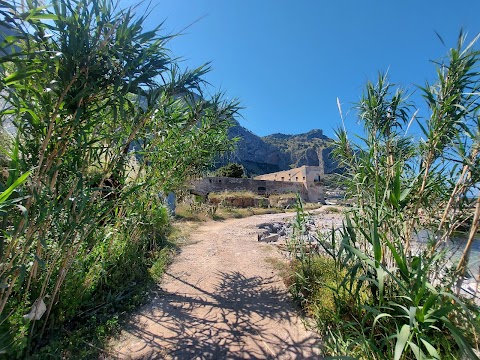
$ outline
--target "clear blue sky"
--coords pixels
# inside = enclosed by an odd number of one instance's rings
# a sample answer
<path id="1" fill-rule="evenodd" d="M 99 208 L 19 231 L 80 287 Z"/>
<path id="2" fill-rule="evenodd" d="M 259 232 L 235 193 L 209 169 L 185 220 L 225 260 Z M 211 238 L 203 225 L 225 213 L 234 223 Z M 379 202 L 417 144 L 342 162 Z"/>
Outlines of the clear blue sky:
<path id="1" fill-rule="evenodd" d="M 164 20 L 165 33 L 176 33 L 190 25 L 183 35 L 171 41 L 170 47 L 175 55 L 184 57 L 184 66 L 193 67 L 212 60 L 213 71 L 205 78 L 217 89 L 225 90 L 229 98 L 239 98 L 245 108 L 242 112 L 241 124 L 261 136 L 278 132 L 290 134 L 305 132 L 314 128 L 323 129 L 326 135 L 333 136 L 333 130 L 341 124 L 336 102 L 339 96 L 345 114 L 360 97 L 363 86 L 368 79 L 374 80 L 378 71 L 389 71 L 391 82 L 414 89 L 413 84 L 424 85 L 425 79 L 434 79 L 435 67 L 428 61 L 441 58 L 449 50 L 440 43 L 435 31 L 441 35 L 448 47 L 454 46 L 461 27 L 468 32 L 471 40 L 480 30 L 480 0 L 434 1 L 411 0 L 395 1 L 366 0 L 362 1 L 278 0 L 152 0 L 154 9 L 147 23 L 149 28 Z M 352 110 L 345 116 L 348 130 L 358 131 L 355 114 Z M 137 2 L 133 0 L 121 0 L 122 6 Z M 419 115 L 428 116 L 421 107 Z"/>

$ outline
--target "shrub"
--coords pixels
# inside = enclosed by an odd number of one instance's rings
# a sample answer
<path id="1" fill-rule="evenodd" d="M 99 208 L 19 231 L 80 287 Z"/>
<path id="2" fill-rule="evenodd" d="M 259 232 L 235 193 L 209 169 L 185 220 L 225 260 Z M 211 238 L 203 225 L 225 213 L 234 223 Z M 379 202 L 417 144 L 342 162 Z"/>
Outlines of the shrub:
<path id="1" fill-rule="evenodd" d="M 2 219 L 0 226 L 0 352 L 12 357 L 23 357 L 42 348 L 49 352 L 48 339 L 69 337 L 58 334 L 58 329 L 69 331 L 78 324 L 97 326 L 102 334 L 114 310 L 136 301 L 138 284 L 148 282 L 148 270 L 167 243 L 164 238 L 168 232 L 168 213 L 157 196 L 182 187 L 186 179 L 208 168 L 217 155 L 231 149 L 234 143 L 228 139 L 228 130 L 238 109 L 237 101 L 225 101 L 220 92 L 206 99 L 196 94 L 207 94 L 203 77 L 210 69 L 205 65 L 192 70 L 182 70 L 166 46 L 171 36 L 161 35 L 158 27 L 148 31 L 143 30 L 144 16 L 136 17 L 131 9 L 120 10 L 112 0 L 52 0 L 47 7 L 39 6 L 37 1 L 0 1 L 0 26 L 16 34 L 5 38 L 2 46 L 13 51 L 0 57 L 0 124 L 12 121 L 17 133 L 8 148 L 2 148 L 2 172 L 7 178 L 0 190 L 13 189 L 0 201 Z M 26 320 L 22 316 L 43 300 L 47 311 L 38 319 Z"/>
<path id="2" fill-rule="evenodd" d="M 221 167 L 215 171 L 215 176 L 225 177 L 240 178 L 244 177 L 245 175 L 245 170 L 243 166 L 243 165 L 236 163 L 230 163 L 226 165 L 222 167 Z"/>
<path id="3" fill-rule="evenodd" d="M 304 267 L 299 259 L 291 263 L 292 278 L 289 288 L 296 302 L 306 311 L 307 315 L 311 316 L 317 321 L 319 328 L 324 329 L 331 326 L 337 315 L 337 310 L 341 303 L 345 305 L 352 301 L 348 297 L 346 292 L 342 289 L 341 284 L 346 274 L 345 270 L 338 271 L 334 260 L 326 256 L 313 254 L 308 266 Z"/>

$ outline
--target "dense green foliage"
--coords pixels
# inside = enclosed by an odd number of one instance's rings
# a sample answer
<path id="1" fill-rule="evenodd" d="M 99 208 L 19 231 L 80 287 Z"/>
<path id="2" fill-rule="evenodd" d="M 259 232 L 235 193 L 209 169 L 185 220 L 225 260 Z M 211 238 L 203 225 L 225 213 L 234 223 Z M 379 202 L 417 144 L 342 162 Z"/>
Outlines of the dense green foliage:
<path id="1" fill-rule="evenodd" d="M 138 301 L 140 288 L 147 277 L 159 278 L 168 257 L 168 214 L 162 202 L 164 193 L 180 188 L 185 180 L 210 165 L 213 158 L 233 145 L 226 134 L 238 109 L 237 103 L 224 101 L 221 93 L 205 98 L 203 77 L 210 69 L 206 66 L 183 71 L 166 46 L 171 36 L 162 36 L 158 28 L 148 31 L 143 30 L 144 16 L 136 17 L 131 9 L 119 10 L 111 0 L 53 0 L 47 8 L 36 1 L 16 2 L 0 0 L 0 25 L 15 35 L 6 36 L 0 48 L 9 50 L 0 55 L 1 124 L 13 122 L 16 132 L 9 142 L 2 142 L 2 169 L 0 203 L 0 353 L 9 358 L 22 357 L 29 353 L 59 357 L 70 355 L 59 344 L 52 345 L 53 338 L 66 338 L 75 347 L 73 333 L 91 324 L 97 330 L 82 335 L 83 345 L 99 340 L 117 322 L 114 313 Z M 44 305 L 46 312 L 35 317 L 34 305 Z M 25 317 L 32 310 L 30 319 Z"/>
<path id="2" fill-rule="evenodd" d="M 366 134 L 356 143 L 351 141 L 344 128 L 337 131 L 336 157 L 344 169 L 344 185 L 356 205 L 347 212 L 343 228 L 320 241 L 320 251 L 314 251 L 305 240 L 305 221 L 302 208 L 298 210 L 296 232 L 292 244 L 297 263 L 292 288 L 293 293 L 307 309 L 315 315 L 320 329 L 328 337 L 324 348 L 330 355 L 347 356 L 363 359 L 478 359 L 472 348 L 478 349 L 479 308 L 460 291 L 467 269 L 471 245 L 479 227 L 480 199 L 478 192 L 480 168 L 478 153 L 480 149 L 480 52 L 475 49 L 476 39 L 467 46 L 464 33 L 460 35 L 457 47 L 450 49 L 447 57 L 438 62 L 438 82 L 421 88 L 430 112 L 430 117 L 415 119 L 406 92 L 389 84 L 385 75 L 381 74 L 376 83 L 368 83 L 357 109 Z M 457 264 L 447 261 L 443 245 L 462 224 L 467 224 L 468 232 L 463 254 Z M 422 130 L 424 140 L 417 142 L 406 133 L 414 120 Z M 428 236 L 428 244 L 417 243 L 415 236 L 421 231 Z M 468 196 L 477 191 L 474 206 Z M 310 310 L 315 308 L 331 309 L 328 313 Z"/>
<path id="3" fill-rule="evenodd" d="M 215 171 L 215 176 L 225 177 L 240 178 L 244 177 L 245 175 L 245 171 L 244 167 L 240 164 L 236 163 L 230 163 L 226 165 L 221 167 Z"/>

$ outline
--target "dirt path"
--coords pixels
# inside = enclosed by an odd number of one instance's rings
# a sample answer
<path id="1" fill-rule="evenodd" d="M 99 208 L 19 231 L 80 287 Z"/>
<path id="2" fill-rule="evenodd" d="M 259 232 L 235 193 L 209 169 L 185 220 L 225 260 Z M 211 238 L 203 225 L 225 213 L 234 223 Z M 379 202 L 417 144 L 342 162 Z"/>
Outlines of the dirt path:
<path id="1" fill-rule="evenodd" d="M 280 221 L 294 214 L 269 214 L 202 224 L 191 236 L 191 242 L 182 248 L 181 252 L 169 268 L 151 302 L 142 308 L 123 332 L 120 339 L 111 349 L 119 358 L 130 359 L 304 359 L 319 358 L 318 351 L 319 339 L 314 332 L 308 331 L 292 307 L 288 293 L 277 272 L 266 258 L 283 258 L 274 246 L 257 242 L 258 224 L 266 222 Z"/>

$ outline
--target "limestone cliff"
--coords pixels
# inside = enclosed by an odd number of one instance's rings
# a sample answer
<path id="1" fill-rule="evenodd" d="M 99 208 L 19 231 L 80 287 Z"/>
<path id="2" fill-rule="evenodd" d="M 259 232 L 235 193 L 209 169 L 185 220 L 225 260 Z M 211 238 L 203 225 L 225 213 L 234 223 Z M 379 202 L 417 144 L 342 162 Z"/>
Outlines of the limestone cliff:
<path id="1" fill-rule="evenodd" d="M 332 173 L 336 171 L 338 167 L 332 156 L 332 140 L 323 134 L 323 130 L 315 129 L 305 133 L 293 135 L 273 134 L 262 138 L 264 141 L 278 148 L 284 153 L 288 155 L 290 163 L 290 167 L 299 167 L 304 165 L 313 166 L 319 166 L 323 162 L 325 173 Z"/>
<path id="2" fill-rule="evenodd" d="M 316 129 L 303 134 L 292 135 L 280 134 L 274 134 L 263 137 L 259 137 L 237 123 L 230 130 L 230 136 L 240 138 L 235 153 L 230 156 L 228 160 L 224 159 L 223 164 L 228 161 L 242 163 L 249 175 L 257 175 L 284 170 L 305 165 L 314 166 L 319 166 L 323 161 L 326 173 L 331 173 L 336 171 L 337 165 L 333 160 L 331 154 L 331 142 L 333 141 L 323 134 L 322 130 Z"/>

